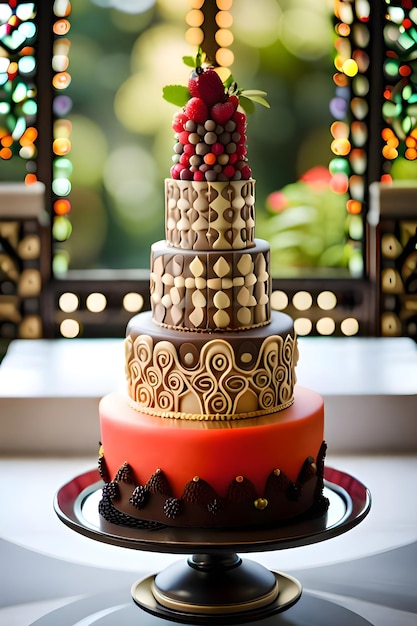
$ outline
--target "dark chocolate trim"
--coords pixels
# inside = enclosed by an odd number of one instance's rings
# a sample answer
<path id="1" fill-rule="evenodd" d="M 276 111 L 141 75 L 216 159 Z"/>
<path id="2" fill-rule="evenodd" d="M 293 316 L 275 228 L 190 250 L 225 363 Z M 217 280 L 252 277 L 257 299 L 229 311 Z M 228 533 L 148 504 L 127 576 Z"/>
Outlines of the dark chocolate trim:
<path id="1" fill-rule="evenodd" d="M 172 525 L 176 521 L 178 526 L 235 526 L 266 525 L 284 523 L 296 519 L 320 517 L 327 511 L 329 502 L 323 495 L 324 480 L 323 476 L 326 445 L 323 441 L 315 462 L 314 457 L 308 457 L 303 464 L 297 479 L 294 483 L 283 473 L 275 468 L 266 480 L 264 494 L 258 494 L 250 480 L 242 476 L 238 476 L 230 483 L 226 497 L 221 498 L 207 482 L 196 477 L 186 484 L 181 498 L 173 497 L 169 482 L 162 470 L 158 469 L 145 485 L 135 485 L 128 502 L 131 508 L 149 514 L 162 517 L 166 516 L 167 525 Z M 156 528 L 165 527 L 164 523 L 137 517 L 119 509 L 121 504 L 122 486 L 132 484 L 133 473 L 129 465 L 124 463 L 118 471 L 114 480 L 105 484 L 99 508 L 100 515 L 111 523 L 140 528 Z M 313 502 L 310 507 L 305 508 L 304 500 Z"/>

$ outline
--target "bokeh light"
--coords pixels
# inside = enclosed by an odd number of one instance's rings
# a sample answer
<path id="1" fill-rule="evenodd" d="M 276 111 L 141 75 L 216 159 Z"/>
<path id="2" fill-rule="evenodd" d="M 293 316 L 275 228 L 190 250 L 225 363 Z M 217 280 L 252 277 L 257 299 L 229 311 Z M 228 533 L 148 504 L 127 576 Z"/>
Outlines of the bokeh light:
<path id="1" fill-rule="evenodd" d="M 126 294 L 123 298 L 123 308 L 127 311 L 131 313 L 136 313 L 142 310 L 144 304 L 144 300 L 142 295 L 135 292 L 131 292 Z"/>
<path id="2" fill-rule="evenodd" d="M 132 73 L 129 77 L 120 87 L 115 97 L 114 104 L 115 113 L 119 123 L 132 133 L 151 135 L 158 131 L 162 119 L 172 119 L 173 111 L 162 98 L 162 87 L 167 84 L 184 84 L 188 78 L 189 70 L 179 62 L 173 66 L 168 60 L 172 58 L 180 59 L 189 51 L 184 42 L 183 31 L 168 25 L 159 25 L 148 29 L 137 39 L 132 49 L 131 58 Z"/>
<path id="3" fill-rule="evenodd" d="M 309 318 L 305 318 L 299 317 L 301 318 L 296 318 L 294 321 L 294 328 L 297 335 L 302 336 L 306 336 L 310 334 L 312 330 L 312 326 L 313 326 L 312 322 Z"/>
<path id="4" fill-rule="evenodd" d="M 79 298 L 77 294 L 70 292 L 65 292 L 60 296 L 58 306 L 62 311 L 67 313 L 71 313 L 77 310 L 79 306 Z"/>
<path id="5" fill-rule="evenodd" d="M 274 0 L 258 0 L 254 3 L 253 0 L 239 0 L 234 3 L 233 8 L 233 32 L 235 37 L 245 42 L 245 44 L 254 48 L 261 48 L 269 46 L 276 42 L 279 36 L 278 26 L 282 15 L 282 11 L 278 3 Z"/>
<path id="6" fill-rule="evenodd" d="M 103 170 L 109 150 L 107 136 L 104 129 L 99 126 L 94 119 L 80 115 L 71 115 L 72 124 L 71 143 L 72 143 L 71 158 L 74 165 L 72 176 L 74 185 L 82 186 L 86 185 L 95 186 L 101 183 Z"/>
<path id="7" fill-rule="evenodd" d="M 333 292 L 329 291 L 324 291 L 319 293 L 317 297 L 317 303 L 319 307 L 324 310 L 330 310 L 335 308 L 337 304 L 337 300 L 336 296 Z"/>
<path id="8" fill-rule="evenodd" d="M 292 299 L 293 306 L 298 310 L 302 311 L 307 310 L 312 306 L 312 297 L 310 293 L 306 291 L 300 291 L 295 293 Z"/>
<path id="9" fill-rule="evenodd" d="M 102 8 L 113 9 L 130 14 L 134 14 L 141 13 L 145 12 L 152 8 L 155 4 L 155 0 L 91 0 L 91 2 Z"/>
<path id="10" fill-rule="evenodd" d="M 80 333 L 81 329 L 80 325 L 78 321 L 73 319 L 67 318 L 61 322 L 60 327 L 60 332 L 62 337 L 69 338 L 73 338 L 77 337 Z"/>
<path id="11" fill-rule="evenodd" d="M 359 323 L 357 319 L 355 318 L 347 318 L 341 321 L 341 332 L 346 336 L 353 336 L 358 334 L 359 330 Z"/>
<path id="12" fill-rule="evenodd" d="M 317 332 L 321 335 L 326 335 L 324 336 L 332 335 L 335 331 L 335 322 L 333 318 L 327 317 L 323 317 L 317 321 L 316 326 Z"/>
<path id="13" fill-rule="evenodd" d="M 123 145 L 110 153 L 104 167 L 105 176 L 104 181 L 108 195 L 112 198 L 115 218 L 125 230 L 133 229 L 137 230 L 147 228 L 149 223 L 149 213 L 145 207 L 150 206 L 153 196 L 155 187 L 157 183 L 153 158 L 145 149 L 138 145 Z"/>
<path id="14" fill-rule="evenodd" d="M 317 3 L 303 3 L 303 5 L 285 10 L 280 21 L 280 35 L 285 46 L 291 53 L 300 58 L 312 60 L 319 58 L 327 54 L 332 45 L 332 36 L 329 27 L 327 9 L 317 6 Z"/>
<path id="15" fill-rule="evenodd" d="M 104 294 L 95 292 L 88 295 L 86 299 L 86 308 L 91 312 L 97 313 L 102 312 L 106 308 L 107 304 L 107 300 Z"/>
<path id="16" fill-rule="evenodd" d="M 288 304 L 288 297 L 286 293 L 280 290 L 274 290 L 271 295 L 271 305 L 272 309 L 279 311 L 287 309 Z"/>

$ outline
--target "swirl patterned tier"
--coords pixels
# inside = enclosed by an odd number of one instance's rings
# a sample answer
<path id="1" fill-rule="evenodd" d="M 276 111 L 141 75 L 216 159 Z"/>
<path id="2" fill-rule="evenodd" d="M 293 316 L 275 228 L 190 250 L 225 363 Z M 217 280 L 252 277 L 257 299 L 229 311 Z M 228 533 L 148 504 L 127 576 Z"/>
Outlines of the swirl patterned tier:
<path id="1" fill-rule="evenodd" d="M 240 333 L 230 333 L 207 337 L 203 335 L 181 336 L 175 331 L 159 330 L 153 324 L 149 314 L 141 314 L 132 319 L 129 325 L 125 346 L 129 396 L 133 407 L 142 412 L 163 417 L 192 420 L 235 420 L 264 415 L 285 409 L 292 404 L 295 379 L 294 368 L 298 358 L 297 345 L 291 318 L 281 314 L 274 314 L 273 319 L 267 330 L 257 329 Z"/>

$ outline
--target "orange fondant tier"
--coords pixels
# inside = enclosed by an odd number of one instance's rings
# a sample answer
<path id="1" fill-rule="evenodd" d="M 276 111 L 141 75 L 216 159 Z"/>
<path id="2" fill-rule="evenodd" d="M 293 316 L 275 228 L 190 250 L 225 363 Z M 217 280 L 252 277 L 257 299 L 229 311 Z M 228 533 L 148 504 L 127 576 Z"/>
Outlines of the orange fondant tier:
<path id="1" fill-rule="evenodd" d="M 154 324 L 150 312 L 144 312 L 132 318 L 128 325 L 125 345 L 126 349 L 126 368 L 129 397 L 138 411 L 163 417 L 191 420 L 238 420 L 277 412 L 292 404 L 295 379 L 294 369 L 298 359 L 298 350 L 292 319 L 284 313 L 274 312 L 269 326 L 239 332 L 217 333 L 203 333 L 181 332 L 161 328 Z"/>
<path id="2" fill-rule="evenodd" d="M 219 182 L 200 182 L 183 180 L 165 179 L 166 239 L 169 244 L 178 248 L 200 250 L 225 250 L 250 248 L 254 245 L 255 203 L 254 180 Z"/>
<path id="3" fill-rule="evenodd" d="M 99 511 L 108 521 L 130 525 L 141 524 L 140 520 L 148 520 L 174 526 L 244 526 L 272 524 L 306 514 L 322 514 L 325 509 L 322 495 L 324 454 L 323 434 L 324 422 L 322 397 L 309 389 L 296 387 L 295 403 L 284 411 L 261 418 L 226 422 L 198 422 L 164 419 L 140 413 L 132 409 L 123 395 L 111 393 L 100 402 L 100 418 L 102 442 L 102 454 L 99 465 L 102 476 L 106 482 Z"/>
<path id="4" fill-rule="evenodd" d="M 264 240 L 256 239 L 254 247 L 244 251 L 238 250 L 208 251 L 178 250 L 170 246 L 163 240 L 152 245 L 151 254 L 151 271 L 150 280 L 151 304 L 154 322 L 167 327 L 181 330 L 186 329 L 201 331 L 207 330 L 216 331 L 239 330 L 267 324 L 270 319 L 270 295 L 271 285 L 269 244 Z"/>

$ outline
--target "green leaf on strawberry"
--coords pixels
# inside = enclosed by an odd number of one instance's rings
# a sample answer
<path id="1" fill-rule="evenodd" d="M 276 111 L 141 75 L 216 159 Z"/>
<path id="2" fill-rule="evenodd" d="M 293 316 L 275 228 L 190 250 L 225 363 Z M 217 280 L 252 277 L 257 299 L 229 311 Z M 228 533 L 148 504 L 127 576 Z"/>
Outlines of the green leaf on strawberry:
<path id="1" fill-rule="evenodd" d="M 170 103 L 175 105 L 181 107 L 185 106 L 190 97 L 188 87 L 181 85 L 170 85 L 163 87 L 163 98 Z"/>
<path id="2" fill-rule="evenodd" d="M 268 102 L 264 97 L 268 94 L 264 91 L 260 90 L 242 90 L 240 93 L 240 98 L 243 97 L 261 105 L 267 108 L 270 108 L 270 104 Z"/>
<path id="3" fill-rule="evenodd" d="M 244 110 L 247 115 L 253 113 L 255 108 L 254 103 L 259 104 L 267 108 L 271 108 L 266 98 L 267 92 L 260 90 L 247 90 L 239 88 L 231 73 L 229 75 L 223 83 L 225 96 L 236 95 L 239 99 L 239 104 Z M 163 98 L 170 103 L 180 107 L 184 107 L 192 96 L 189 86 L 177 85 L 168 85 L 163 88 Z M 206 71 L 202 67 L 206 60 L 206 55 L 201 48 L 199 48 L 195 57 L 187 56 L 182 57 L 186 66 L 194 68 L 199 73 Z M 217 93 L 216 100 L 220 96 Z"/>
<path id="4" fill-rule="evenodd" d="M 189 67 L 195 68 L 196 66 L 196 61 L 194 57 L 188 56 L 183 56 L 182 59 L 185 65 Z"/>
<path id="5" fill-rule="evenodd" d="M 244 110 L 247 115 L 253 114 L 253 113 L 255 109 L 255 105 L 253 101 L 243 96 L 239 96 L 239 106 Z"/>
<path id="6" fill-rule="evenodd" d="M 195 57 L 187 56 L 183 56 L 182 59 L 185 65 L 189 67 L 196 68 L 201 67 L 204 62 L 205 62 L 206 58 L 206 54 L 199 46 L 197 53 Z"/>

